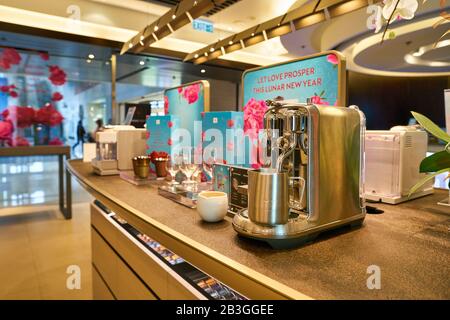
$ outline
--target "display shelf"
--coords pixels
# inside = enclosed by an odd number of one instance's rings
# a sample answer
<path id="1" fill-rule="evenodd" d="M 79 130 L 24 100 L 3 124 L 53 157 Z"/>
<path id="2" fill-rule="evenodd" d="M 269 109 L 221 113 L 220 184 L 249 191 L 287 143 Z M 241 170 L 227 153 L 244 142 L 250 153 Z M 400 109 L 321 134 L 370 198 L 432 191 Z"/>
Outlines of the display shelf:
<path id="1" fill-rule="evenodd" d="M 147 235 L 143 233 L 131 225 L 124 219 L 110 210 L 97 200 L 95 200 L 95 204 L 105 212 L 115 223 L 143 245 L 151 254 L 159 259 L 177 274 L 190 284 L 196 290 L 207 299 L 212 300 L 247 300 L 249 299 L 237 292 L 211 276 L 200 270 L 164 246 Z"/>

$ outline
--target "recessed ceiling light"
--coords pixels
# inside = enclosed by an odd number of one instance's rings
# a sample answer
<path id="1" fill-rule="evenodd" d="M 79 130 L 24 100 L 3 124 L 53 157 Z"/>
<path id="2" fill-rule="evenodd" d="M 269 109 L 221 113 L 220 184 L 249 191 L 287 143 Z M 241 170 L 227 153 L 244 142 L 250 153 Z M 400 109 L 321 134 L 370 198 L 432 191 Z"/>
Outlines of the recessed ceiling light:
<path id="1" fill-rule="evenodd" d="M 159 27 L 158 29 L 158 26 L 155 26 L 154 29 L 154 31 L 158 31 Z"/>
<path id="2" fill-rule="evenodd" d="M 207 71 L 205 69 L 201 69 L 201 73 L 205 73 Z"/>
<path id="3" fill-rule="evenodd" d="M 194 58 L 198 58 L 198 56 L 200 55 L 196 54 L 195 53 Z"/>
<path id="4" fill-rule="evenodd" d="M 210 52 L 214 52 L 214 48 L 210 48 Z"/>
<path id="5" fill-rule="evenodd" d="M 229 45 L 232 45 L 233 43 L 234 42 L 230 40 L 229 43 Z"/>
<path id="6" fill-rule="evenodd" d="M 139 63 L 140 65 L 144 65 L 145 63 L 142 59 Z"/>
<path id="7" fill-rule="evenodd" d="M 176 14 L 172 15 L 172 19 L 176 19 L 176 15 L 174 15 Z"/>
<path id="8" fill-rule="evenodd" d="M 208 53 L 206 52 L 203 54 L 206 56 L 208 56 Z"/>
<path id="9" fill-rule="evenodd" d="M 93 61 L 89 59 L 86 60 L 87 63 L 91 63 Z"/>
<path id="10" fill-rule="evenodd" d="M 129 43 L 128 47 L 131 48 L 133 47 L 133 44 L 131 43 Z"/>
<path id="11" fill-rule="evenodd" d="M 255 34 L 253 33 L 251 33 L 252 38 Z"/>
<path id="12" fill-rule="evenodd" d="M 95 55 L 91 53 L 91 54 L 88 55 L 89 60 L 90 59 L 94 59 L 95 57 Z"/>

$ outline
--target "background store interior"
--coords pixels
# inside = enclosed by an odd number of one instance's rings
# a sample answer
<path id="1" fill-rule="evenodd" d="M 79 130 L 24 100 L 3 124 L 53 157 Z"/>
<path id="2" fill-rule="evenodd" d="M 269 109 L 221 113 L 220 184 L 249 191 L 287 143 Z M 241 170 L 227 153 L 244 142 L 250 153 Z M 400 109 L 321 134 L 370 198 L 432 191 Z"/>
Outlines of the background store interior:
<path id="1" fill-rule="evenodd" d="M 225 59 L 241 62 L 227 67 L 210 64 L 196 65 L 178 58 L 152 54 L 118 54 L 121 46 L 93 45 L 94 41 L 69 41 L 70 37 L 45 38 L 38 32 L 28 32 L 26 28 L 20 32 L 0 31 L 0 48 L 13 47 L 23 56 L 20 63 L 0 72 L 0 86 L 15 84 L 19 89 L 18 99 L 12 99 L 0 91 L 0 113 L 10 105 L 39 107 L 50 101 L 51 85 L 45 73 L 49 65 L 58 65 L 67 72 L 68 82 L 60 89 L 65 99 L 54 103 L 64 117 L 64 122 L 51 130 L 66 144 L 72 146 L 77 143 L 76 132 L 79 119 L 88 133 L 95 129 L 97 119 L 102 119 L 106 125 L 112 122 L 111 55 L 117 53 L 116 96 L 121 118 L 125 117 L 126 103 L 151 105 L 152 115 L 163 114 L 163 90 L 171 87 L 201 79 L 209 80 L 211 91 L 211 111 L 242 110 L 241 86 L 242 65 L 265 65 L 293 59 L 331 48 L 346 54 L 349 69 L 347 79 L 348 105 L 356 105 L 365 112 L 368 130 L 388 129 L 394 126 L 411 124 L 412 118 L 410 111 L 416 111 L 426 115 L 441 127 L 445 127 L 444 90 L 450 88 L 449 67 L 421 66 L 407 63 L 404 59 L 405 54 L 412 52 L 438 38 L 443 27 L 433 28 L 429 22 L 426 28 L 411 27 L 410 32 L 385 42 L 382 46 L 378 44 L 367 47 L 356 56 L 351 49 L 363 39 L 370 38 L 373 32 L 366 29 L 367 11 L 363 9 L 329 21 L 323 22 L 227 55 Z M 213 13 L 206 19 L 214 24 L 214 33 L 201 32 L 188 25 L 161 41 L 161 47 L 178 51 L 192 50 L 194 42 L 198 48 L 215 41 L 217 36 L 225 37 L 302 5 L 305 1 L 279 1 L 266 0 L 250 1 L 230 1 L 227 8 Z M 118 1 L 93 1 L 78 1 L 83 7 L 82 21 L 121 28 L 138 29 L 175 4 L 162 1 L 127 1 L 129 8 Z M 2 206 L 44 202 L 49 195 L 56 196 L 56 188 L 37 189 L 29 183 L 21 183 L 18 177 L 34 171 L 37 183 L 46 170 L 55 171 L 57 166 L 45 165 L 42 158 L 0 158 L 0 172 L 2 176 L 1 201 Z M 416 17 L 419 22 L 434 19 L 440 11 L 438 2 L 429 1 L 419 7 Z M 449 65 L 448 45 L 425 54 L 422 58 Z M 37 7 L 32 10 L 46 12 L 48 7 L 44 4 L 5 0 L 4 5 L 20 8 Z M 108 15 L 133 16 L 133 19 L 110 20 L 101 18 L 100 12 Z M 82 157 L 81 144 L 72 151 L 72 158 Z M 50 60 L 44 61 L 38 52 L 47 52 Z M 444 179 L 437 179 L 436 186 L 445 187 Z M 435 142 L 430 140 L 430 151 L 436 151 Z M 28 139 L 32 139 L 31 129 L 23 133 Z M 409 21 L 399 21 L 399 25 L 407 25 Z M 348 29 L 348 21 L 353 21 L 353 27 Z M 65 10 L 66 0 L 59 4 Z M 341 32 L 336 35 L 337 27 Z M 59 7 L 53 7 L 56 13 Z"/>

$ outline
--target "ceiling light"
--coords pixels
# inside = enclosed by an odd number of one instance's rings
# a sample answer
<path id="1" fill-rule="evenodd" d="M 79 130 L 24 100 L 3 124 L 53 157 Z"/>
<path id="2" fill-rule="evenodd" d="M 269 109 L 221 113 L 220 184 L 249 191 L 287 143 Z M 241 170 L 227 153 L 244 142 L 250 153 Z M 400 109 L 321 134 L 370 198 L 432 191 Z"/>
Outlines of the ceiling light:
<path id="1" fill-rule="evenodd" d="M 91 63 L 93 61 L 91 59 L 87 59 L 86 61 L 87 63 Z"/>
<path id="2" fill-rule="evenodd" d="M 128 47 L 131 48 L 133 47 L 133 44 L 131 43 L 129 43 Z"/>
<path id="3" fill-rule="evenodd" d="M 201 69 L 201 73 L 205 73 L 207 71 L 205 69 Z"/>
<path id="4" fill-rule="evenodd" d="M 154 31 L 158 31 L 159 27 L 158 29 L 158 26 L 155 26 L 154 29 Z"/>
<path id="5" fill-rule="evenodd" d="M 208 54 L 206 51 L 204 54 L 207 58 Z"/>
<path id="6" fill-rule="evenodd" d="M 210 48 L 210 52 L 214 52 L 214 48 Z"/>
<path id="7" fill-rule="evenodd" d="M 105 61 L 105 65 L 109 65 L 111 63 L 109 61 Z"/>
<path id="8" fill-rule="evenodd" d="M 139 63 L 140 65 L 144 65 L 145 63 L 142 59 Z"/>
<path id="9" fill-rule="evenodd" d="M 231 45 L 233 44 L 233 41 L 230 40 L 228 44 Z"/>
<path id="10" fill-rule="evenodd" d="M 176 20 L 176 15 L 174 13 L 172 16 L 173 21 L 175 18 Z"/>
<path id="11" fill-rule="evenodd" d="M 90 59 L 94 59 L 95 57 L 95 55 L 91 53 L 91 54 L 88 55 L 89 60 Z"/>
<path id="12" fill-rule="evenodd" d="M 255 34 L 253 33 L 251 33 L 252 38 Z"/>
<path id="13" fill-rule="evenodd" d="M 194 58 L 197 59 L 199 55 L 197 53 L 196 55 L 195 53 Z"/>

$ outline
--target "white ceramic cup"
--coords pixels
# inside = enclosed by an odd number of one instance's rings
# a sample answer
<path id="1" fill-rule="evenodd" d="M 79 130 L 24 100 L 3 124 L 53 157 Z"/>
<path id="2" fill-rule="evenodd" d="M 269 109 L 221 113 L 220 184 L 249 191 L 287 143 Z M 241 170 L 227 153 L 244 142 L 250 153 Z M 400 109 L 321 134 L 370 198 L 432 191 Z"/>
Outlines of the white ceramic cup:
<path id="1" fill-rule="evenodd" d="M 197 211 L 203 220 L 209 222 L 217 222 L 223 220 L 227 213 L 228 207 L 228 197 L 226 193 L 218 191 L 203 191 L 198 194 L 197 203 Z"/>

